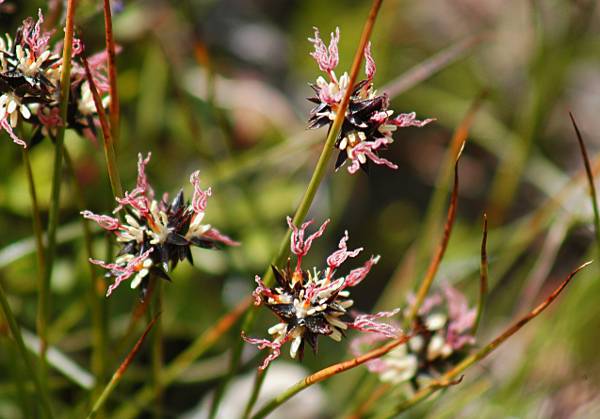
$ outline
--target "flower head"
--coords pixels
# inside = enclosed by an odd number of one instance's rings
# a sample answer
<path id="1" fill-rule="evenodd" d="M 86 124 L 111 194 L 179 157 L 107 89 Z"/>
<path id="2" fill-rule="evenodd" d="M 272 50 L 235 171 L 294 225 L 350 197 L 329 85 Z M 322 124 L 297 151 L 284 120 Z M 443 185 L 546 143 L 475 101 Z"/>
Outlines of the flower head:
<path id="1" fill-rule="evenodd" d="M 202 223 L 211 189 L 202 192 L 199 185 L 199 172 L 194 172 L 190 179 L 194 189 L 192 201 L 186 203 L 182 189 L 170 203 L 166 193 L 160 201 L 154 200 L 154 192 L 146 177 L 146 167 L 152 154 L 148 153 L 145 158 L 139 153 L 138 160 L 138 174 L 136 186 L 133 190 L 126 192 L 123 198 L 116 198 L 118 205 L 113 213 L 124 212 L 124 221 L 112 216 L 95 214 L 90 211 L 82 211 L 83 217 L 94 221 L 102 228 L 113 233 L 122 245 L 118 259 L 112 264 L 93 260 L 89 261 L 110 270 L 110 275 L 116 278 L 108 290 L 107 297 L 123 281 L 135 275 L 131 283 L 132 289 L 142 285 L 142 291 L 146 290 L 148 274 L 153 273 L 165 279 L 169 279 L 168 272 L 184 259 L 194 263 L 190 247 L 217 248 L 220 244 L 234 246 L 239 244 L 207 224 Z"/>
<path id="2" fill-rule="evenodd" d="M 411 381 L 418 387 L 420 382 L 424 382 L 442 373 L 454 365 L 475 342 L 475 337 L 470 333 L 475 321 L 476 310 L 469 308 L 465 296 L 448 284 L 444 284 L 441 293 L 434 293 L 424 301 L 418 312 L 416 320 L 415 335 L 405 344 L 394 349 L 381 358 L 369 361 L 367 365 L 370 371 L 378 374 L 382 381 L 397 384 L 402 382 Z M 363 352 L 364 348 L 382 340 L 380 336 L 358 337 L 352 343 L 351 348 L 353 353 L 358 356 Z M 411 297 L 408 303 L 413 304 L 415 299 Z"/>
<path id="3" fill-rule="evenodd" d="M 328 48 L 320 37 L 318 29 L 315 28 L 315 37 L 309 39 L 314 45 L 315 51 L 311 53 L 321 71 L 326 72 L 326 77 L 320 76 L 311 86 L 315 92 L 315 96 L 308 99 L 316 105 L 310 112 L 309 128 L 318 128 L 331 125 L 337 114 L 344 96 L 348 89 L 352 89 L 350 95 L 350 100 L 340 132 L 335 144 L 339 150 L 336 171 L 349 159 L 348 172 L 354 174 L 360 169 L 367 171 L 370 163 L 381 165 L 396 169 L 397 165 L 379 156 L 379 152 L 386 149 L 393 141 L 393 133 L 399 127 L 417 126 L 422 127 L 434 119 L 417 120 L 414 113 L 400 115 L 393 117 L 394 111 L 389 109 L 389 100 L 386 94 L 378 95 L 373 86 L 373 79 L 377 68 L 371 52 L 371 43 L 367 44 L 364 51 L 366 79 L 353 86 L 349 86 L 349 76 L 345 72 L 338 78 L 333 70 L 337 65 L 339 60 L 338 56 L 339 28 L 332 34 Z"/>
<path id="4" fill-rule="evenodd" d="M 290 356 L 302 358 L 305 344 L 309 344 L 316 353 L 319 335 L 325 335 L 336 341 L 340 341 L 348 328 L 374 333 L 389 337 L 396 337 L 400 330 L 388 324 L 378 323 L 377 319 L 394 315 L 399 311 L 381 312 L 374 315 L 352 313 L 348 311 L 353 304 L 348 288 L 359 284 L 366 276 L 373 265 L 377 263 L 378 257 L 370 257 L 362 267 L 357 268 L 344 275 L 338 275 L 337 270 L 347 259 L 356 257 L 363 249 L 359 248 L 351 251 L 347 249 L 348 232 L 343 236 L 336 251 L 327 258 L 327 267 L 322 271 L 303 271 L 300 262 L 307 253 L 313 240 L 321 236 L 329 221 L 328 219 L 316 232 L 305 238 L 306 229 L 310 226 L 311 220 L 298 227 L 292 227 L 291 249 L 297 259 L 296 268 L 292 269 L 290 260 L 284 268 L 272 267 L 277 286 L 268 288 L 258 275 L 255 279 L 257 286 L 253 294 L 256 305 L 265 305 L 279 318 L 279 322 L 268 330 L 274 340 L 256 339 L 242 336 L 246 342 L 258 345 L 259 349 L 269 348 L 271 352 L 259 368 L 264 369 L 269 363 L 280 355 L 281 348 L 285 343 L 290 342 Z M 287 222 L 293 226 L 289 217 Z"/>
<path id="5" fill-rule="evenodd" d="M 0 38 L 0 128 L 7 132 L 13 141 L 25 147 L 26 143 L 15 135 L 14 130 L 20 120 L 34 126 L 30 145 L 37 143 L 45 137 L 54 137 L 63 123 L 59 115 L 60 77 L 62 71 L 61 42 L 56 43 L 52 48 L 50 42 L 53 32 L 47 32 L 43 30 L 44 17 L 40 9 L 37 20 L 28 17 L 17 30 L 14 39 L 8 34 Z M 80 57 L 83 51 L 83 43 L 77 38 L 73 42 L 72 66 L 66 126 L 77 131 L 81 134 L 94 138 L 96 110 Z M 93 78 L 101 92 L 106 92 L 106 78 L 105 74 L 106 53 L 90 57 L 90 63 L 94 69 Z M 109 102 L 106 96 L 103 101 L 105 107 Z"/>

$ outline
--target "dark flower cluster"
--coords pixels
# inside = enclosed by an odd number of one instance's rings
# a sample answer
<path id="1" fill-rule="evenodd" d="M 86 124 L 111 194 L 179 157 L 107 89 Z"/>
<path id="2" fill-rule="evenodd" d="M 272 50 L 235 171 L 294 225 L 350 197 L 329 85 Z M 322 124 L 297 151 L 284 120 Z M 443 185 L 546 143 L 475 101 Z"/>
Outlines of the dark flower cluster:
<path id="1" fill-rule="evenodd" d="M 317 349 L 317 340 L 320 335 L 325 335 L 336 341 L 340 341 L 346 330 L 350 328 L 366 332 L 372 332 L 388 338 L 397 337 L 400 329 L 375 321 L 379 318 L 392 316 L 399 311 L 381 312 L 373 315 L 350 313 L 349 308 L 353 305 L 348 288 L 355 286 L 363 281 L 371 269 L 379 260 L 378 256 L 369 258 L 362 267 L 357 268 L 342 276 L 337 276 L 337 269 L 349 258 L 355 257 L 364 249 L 360 248 L 351 251 L 347 249 L 348 232 L 340 240 L 338 249 L 326 259 L 327 267 L 324 271 L 303 271 L 301 266 L 303 257 L 307 254 L 314 240 L 322 235 L 329 221 L 325 222 L 316 232 L 305 238 L 305 230 L 313 221 L 306 222 L 298 229 L 288 216 L 288 224 L 292 230 L 291 243 L 291 251 L 296 255 L 297 261 L 294 270 L 290 265 L 290 260 L 285 268 L 272 267 L 277 285 L 272 288 L 267 287 L 258 275 L 255 279 L 257 287 L 253 294 L 256 305 L 265 305 L 279 318 L 280 322 L 269 329 L 268 333 L 274 336 L 273 340 L 249 338 L 243 335 L 244 339 L 249 343 L 258 345 L 259 349 L 269 348 L 271 351 L 259 369 L 265 369 L 269 363 L 280 355 L 282 345 L 291 340 L 290 355 L 302 359 L 305 343 L 308 343 L 315 353 Z"/>
<path id="2" fill-rule="evenodd" d="M 42 27 L 44 19 L 40 10 L 37 21 L 28 17 L 17 30 L 14 39 L 8 34 L 0 38 L 0 127 L 7 132 L 14 142 L 25 147 L 26 143 L 13 132 L 20 120 L 31 124 L 34 128 L 30 146 L 47 136 L 54 137 L 59 126 L 63 124 L 59 115 L 60 79 L 62 69 L 61 42 L 50 48 L 51 32 L 45 32 Z M 70 82 L 71 87 L 67 115 L 67 126 L 90 138 L 94 139 L 96 108 L 84 68 L 80 60 L 84 45 L 75 38 L 72 53 L 73 63 Z M 101 94 L 108 92 L 108 84 L 105 76 L 106 54 L 102 53 L 90 57 L 89 62 L 95 84 Z M 108 97 L 104 97 L 102 105 L 107 106 Z"/>
<path id="3" fill-rule="evenodd" d="M 113 233 L 122 247 L 114 264 L 91 259 L 90 262 L 108 269 L 115 279 L 113 284 L 108 287 L 107 296 L 123 281 L 132 277 L 130 285 L 132 289 L 141 286 L 142 297 L 147 289 L 149 274 L 154 274 L 169 281 L 168 271 L 176 267 L 179 262 L 185 259 L 194 264 L 190 247 L 195 246 L 212 249 L 222 244 L 232 246 L 239 244 L 209 225 L 203 223 L 208 199 L 211 195 L 211 189 L 204 190 L 200 188 L 199 171 L 194 172 L 189 178 L 194 190 L 191 202 L 185 200 L 182 189 L 170 203 L 166 192 L 159 201 L 154 199 L 155 194 L 146 177 L 145 168 L 151 157 L 150 152 L 145 160 L 140 153 L 138 161 L 138 175 L 136 187 L 122 198 L 115 198 L 119 204 L 113 213 L 124 212 L 124 222 L 115 217 L 95 214 L 89 211 L 81 212 L 84 217 L 95 221 L 104 229 Z"/>
<path id="4" fill-rule="evenodd" d="M 464 295 L 446 283 L 442 288 L 443 293 L 434 293 L 424 301 L 416 317 L 414 330 L 416 334 L 405 344 L 394 349 L 383 357 L 369 361 L 367 365 L 370 371 L 378 374 L 382 381 L 397 384 L 410 381 L 413 389 L 418 389 L 456 364 L 458 360 L 462 359 L 475 342 L 472 330 L 476 316 L 476 309 L 470 309 Z M 352 350 L 357 356 L 361 354 L 363 346 L 370 346 L 380 340 L 377 336 L 354 339 L 352 346 Z"/>
<path id="5" fill-rule="evenodd" d="M 316 96 L 307 99 L 316 105 L 310 112 L 309 128 L 318 128 L 331 125 L 337 114 L 344 96 L 348 88 L 352 89 L 350 100 L 340 132 L 335 144 L 339 151 L 336 166 L 336 171 L 349 159 L 348 171 L 352 174 L 356 173 L 360 168 L 367 172 L 370 162 L 396 169 L 396 165 L 388 160 L 379 156 L 378 151 L 384 149 L 393 142 L 393 133 L 398 128 L 413 126 L 422 127 L 434 119 L 417 120 L 415 113 L 403 113 L 393 117 L 394 111 L 389 109 L 389 97 L 385 94 L 379 95 L 373 86 L 373 80 L 376 70 L 375 62 L 371 54 L 370 42 L 364 50 L 366 79 L 353 86 L 349 86 L 349 75 L 345 72 L 339 79 L 334 72 L 339 60 L 338 54 L 339 28 L 332 34 L 328 47 L 320 37 L 319 31 L 316 27 L 314 38 L 309 38 L 315 49 L 311 54 L 327 78 L 320 75 L 312 86 Z"/>

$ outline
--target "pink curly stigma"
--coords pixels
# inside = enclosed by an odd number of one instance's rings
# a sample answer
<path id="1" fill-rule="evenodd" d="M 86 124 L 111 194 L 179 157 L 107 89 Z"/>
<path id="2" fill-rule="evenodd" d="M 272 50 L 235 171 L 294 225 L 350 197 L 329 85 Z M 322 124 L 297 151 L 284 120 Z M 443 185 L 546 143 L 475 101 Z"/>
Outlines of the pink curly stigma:
<path id="1" fill-rule="evenodd" d="M 340 266 L 350 257 L 356 257 L 363 249 L 362 247 L 356 249 L 352 251 L 348 251 L 346 242 L 349 238 L 348 231 L 346 230 L 344 235 L 341 239 L 338 245 L 339 250 L 335 251 L 328 257 L 326 261 L 331 272 L 336 269 Z"/>
<path id="2" fill-rule="evenodd" d="M 43 110 L 46 109 L 40 107 L 37 112 L 37 116 L 39 120 L 45 127 L 50 128 L 54 128 L 62 125 L 62 120 L 60 117 L 60 108 L 56 107 L 50 109 L 48 114 L 45 114 Z"/>
<path id="3" fill-rule="evenodd" d="M 9 136 L 13 141 L 15 143 L 23 147 L 23 148 L 27 148 L 27 144 L 17 136 L 14 132 L 12 127 L 6 118 L 0 120 L 0 126 Z"/>
<path id="4" fill-rule="evenodd" d="M 262 302 L 262 297 L 264 296 L 274 298 L 276 297 L 274 293 L 265 285 L 260 276 L 256 275 L 255 277 L 255 281 L 257 285 L 256 289 L 253 291 L 252 295 L 254 298 L 254 305 L 259 306 Z"/>
<path id="5" fill-rule="evenodd" d="M 281 346 L 285 343 L 286 339 L 279 341 L 270 341 L 266 339 L 251 338 L 246 336 L 243 331 L 241 334 L 242 339 L 246 342 L 257 346 L 259 350 L 262 350 L 268 348 L 272 351 L 264 360 L 263 363 L 259 366 L 259 370 L 263 370 L 274 360 L 280 356 L 281 352 Z"/>
<path id="6" fill-rule="evenodd" d="M 292 231 L 290 243 L 291 251 L 300 259 L 308 253 L 313 241 L 317 238 L 321 237 L 330 221 L 330 219 L 327 219 L 316 232 L 311 235 L 305 240 L 304 236 L 306 228 L 312 224 L 314 220 L 310 220 L 302 224 L 300 228 L 296 227 L 293 223 L 291 217 L 287 216 L 287 222 Z M 300 265 L 300 260 L 297 264 Z"/>
<path id="7" fill-rule="evenodd" d="M 149 185 L 146 174 L 145 169 L 151 158 L 152 154 L 150 151 L 144 159 L 142 154 L 138 152 L 138 161 L 137 165 L 138 173 L 136 185 L 136 191 L 138 188 L 141 194 L 145 194 L 149 191 L 152 191 L 152 189 Z"/>
<path id="8" fill-rule="evenodd" d="M 377 264 L 379 260 L 379 256 L 373 256 L 367 260 L 363 266 L 358 268 L 353 269 L 350 273 L 346 276 L 344 284 L 344 288 L 349 287 L 353 287 L 357 285 L 364 280 L 370 271 L 373 265 Z"/>
<path id="9" fill-rule="evenodd" d="M 465 296 L 457 290 L 448 284 L 444 284 L 443 289 L 448 307 L 448 314 L 449 320 L 447 336 L 447 340 L 453 349 L 458 349 L 467 344 L 473 344 L 475 340 L 474 336 L 465 333 L 473 327 L 476 317 L 477 309 L 469 309 L 467 300 Z"/>
<path id="10" fill-rule="evenodd" d="M 118 219 L 109 216 L 103 215 L 98 215 L 88 210 L 79 212 L 84 218 L 95 221 L 100 227 L 108 231 L 118 230 L 121 226 L 121 225 Z"/>
<path id="11" fill-rule="evenodd" d="M 109 297 L 113 291 L 115 289 L 125 280 L 126 280 L 141 270 L 141 266 L 143 263 L 154 249 L 150 247 L 150 249 L 138 256 L 130 260 L 126 265 L 111 263 L 107 263 L 101 260 L 89 259 L 90 263 L 100 266 L 105 269 L 111 270 L 112 273 L 116 273 L 117 275 L 114 282 L 109 287 L 107 291 L 106 297 Z"/>
<path id="12" fill-rule="evenodd" d="M 201 213 L 205 211 L 207 204 L 208 197 L 210 197 L 212 193 L 211 188 L 206 189 L 208 190 L 203 191 L 200 186 L 199 171 L 194 171 L 190 176 L 190 181 L 194 188 L 194 192 L 192 198 L 192 207 L 195 213 Z"/>
<path id="13" fill-rule="evenodd" d="M 351 174 L 355 174 L 360 168 L 360 161 L 358 158 L 359 155 L 363 155 L 375 164 L 384 165 L 392 169 L 398 169 L 397 165 L 386 159 L 380 157 L 375 154 L 375 151 L 385 145 L 389 144 L 389 139 L 385 138 L 379 138 L 374 141 L 363 141 L 356 145 L 352 150 L 352 164 L 348 168 L 348 172 Z"/>
<path id="14" fill-rule="evenodd" d="M 115 199 L 119 204 L 112 213 L 116 213 L 119 211 L 125 206 L 129 205 L 139 211 L 140 215 L 144 217 L 148 215 L 150 211 L 150 203 L 154 196 L 154 192 L 151 186 L 149 185 L 145 171 L 146 166 L 149 162 L 151 158 L 151 152 L 149 152 L 145 159 L 139 152 L 137 165 L 138 169 L 138 174 L 136 186 L 132 191 L 126 192 L 122 198 L 116 197 Z"/>
<path id="15" fill-rule="evenodd" d="M 415 111 L 410 113 L 402 113 L 398 115 L 394 118 L 389 121 L 389 123 L 395 125 L 399 127 L 412 127 L 410 126 L 418 127 L 422 127 L 436 120 L 435 118 L 431 118 L 423 120 L 416 119 L 416 115 Z"/>
<path id="16" fill-rule="evenodd" d="M 47 50 L 51 33 L 42 33 L 41 25 L 43 24 L 44 18 L 41 9 L 38 9 L 38 19 L 34 26 L 31 19 L 24 22 L 22 36 L 22 43 L 28 46 L 36 59 Z"/>
<path id="17" fill-rule="evenodd" d="M 374 321 L 377 319 L 384 318 L 388 318 L 393 316 L 400 312 L 399 308 L 388 312 L 384 311 L 373 314 L 361 314 L 356 317 L 353 323 L 349 324 L 350 327 L 363 332 L 374 333 L 390 338 L 397 338 L 401 330 L 390 324 L 381 323 Z"/>
<path id="18" fill-rule="evenodd" d="M 338 44 L 340 36 L 340 32 L 338 27 L 336 27 L 335 34 L 332 31 L 329 46 L 328 48 L 321 38 L 318 28 L 314 27 L 315 35 L 314 33 L 314 38 L 307 38 L 314 46 L 314 52 L 310 53 L 317 63 L 321 71 L 331 74 L 333 70 L 337 67 L 339 61 Z"/>
<path id="19" fill-rule="evenodd" d="M 201 236 L 211 239 L 222 243 L 229 246 L 239 246 L 241 243 L 230 238 L 226 235 L 221 233 L 216 229 L 215 228 L 211 228 Z"/>
<path id="20" fill-rule="evenodd" d="M 368 42 L 364 49 L 365 67 L 365 72 L 369 80 L 372 80 L 374 76 L 376 71 L 376 67 L 375 62 L 372 56 L 371 49 L 371 42 Z"/>

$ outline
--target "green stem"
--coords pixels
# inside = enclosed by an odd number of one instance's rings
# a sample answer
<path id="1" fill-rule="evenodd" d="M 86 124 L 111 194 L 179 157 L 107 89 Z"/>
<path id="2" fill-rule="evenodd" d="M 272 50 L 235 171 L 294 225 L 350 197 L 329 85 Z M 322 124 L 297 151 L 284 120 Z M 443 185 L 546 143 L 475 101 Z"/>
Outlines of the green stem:
<path id="1" fill-rule="evenodd" d="M 103 136 L 103 146 L 109 179 L 114 197 L 123 197 L 123 191 L 117 164 L 114 141 L 109 123 L 102 102 L 102 100 L 97 89 L 88 64 L 87 58 L 83 55 L 83 61 L 84 67 L 97 112 L 100 123 Z"/>
<path id="2" fill-rule="evenodd" d="M 106 48 L 108 55 L 108 71 L 109 79 L 110 101 L 109 109 L 110 111 L 110 124 L 111 136 L 114 142 L 114 147 L 118 148 L 120 137 L 120 103 L 118 94 L 117 83 L 116 56 L 116 51 L 112 23 L 111 9 L 109 0 L 104 0 L 103 4 L 105 28 L 105 38 Z"/>
<path id="3" fill-rule="evenodd" d="M 104 296 L 104 285 L 93 264 L 87 263 L 87 259 L 94 258 L 93 251 L 93 237 L 89 223 L 86 219 L 81 218 L 86 259 L 86 265 L 88 266 L 90 278 L 89 297 L 92 320 L 92 325 L 93 347 L 91 359 L 92 371 L 95 377 L 95 384 L 93 393 L 94 399 L 99 396 L 105 381 L 106 373 L 106 364 L 107 356 L 106 352 L 107 344 L 106 327 L 103 314 Z M 82 187 L 76 175 L 72 159 L 66 147 L 64 149 L 64 157 L 67 170 L 73 181 L 78 208 L 82 210 L 87 208 Z"/>
<path id="4" fill-rule="evenodd" d="M 45 313 L 47 312 L 46 306 L 47 296 L 49 289 L 45 286 L 46 268 L 46 260 L 43 239 L 43 230 L 33 173 L 28 149 L 23 148 L 23 159 L 29 190 L 32 209 L 32 221 L 35 243 L 38 267 L 38 283 L 39 293 L 38 297 L 37 328 L 38 335 L 47 337 L 47 325 Z M 43 339 L 40 350 L 45 351 L 44 347 L 48 344 Z"/>
<path id="5" fill-rule="evenodd" d="M 488 268 L 487 247 L 488 223 L 486 214 L 484 214 L 483 237 L 482 236 L 481 250 L 480 273 L 480 290 L 476 318 L 472 331 L 472 335 L 475 336 L 481 321 L 487 297 L 488 289 Z"/>
<path id="6" fill-rule="evenodd" d="M 315 384 L 341 373 L 361 365 L 373 359 L 378 358 L 386 354 L 395 348 L 408 342 L 414 334 L 401 336 L 381 346 L 358 357 L 329 366 L 306 377 L 284 391 L 265 404 L 256 414 L 252 416 L 252 419 L 259 419 L 265 417 L 282 404 L 296 394 L 305 389 Z"/>
<path id="7" fill-rule="evenodd" d="M 172 383 L 197 359 L 202 355 L 225 333 L 231 328 L 245 311 L 250 304 L 252 299 L 248 298 L 242 301 L 235 308 L 220 319 L 212 328 L 208 329 L 193 342 L 186 350 L 181 353 L 169 364 L 163 370 L 161 376 L 161 383 L 164 388 Z M 152 385 L 147 384 L 133 396 L 130 403 L 123 404 L 120 410 L 113 415 L 114 418 L 123 419 L 130 419 L 135 418 L 142 407 L 148 405 L 152 400 L 154 393 Z"/>
<path id="8" fill-rule="evenodd" d="M 259 393 L 266 375 L 266 371 L 257 370 L 256 372 L 254 385 L 252 391 L 251 395 L 248 401 L 243 415 L 243 419 L 249 419 L 251 414 L 258 397 Z"/>
<path id="9" fill-rule="evenodd" d="M 158 318 L 154 328 L 152 345 L 152 381 L 154 388 L 154 399 L 155 397 L 154 416 L 156 419 L 160 419 L 162 412 L 162 383 L 163 353 L 163 337 L 162 322 L 160 318 Z M 155 316 L 159 316 L 163 308 L 163 292 L 162 279 L 157 277 L 153 279 L 156 281 L 155 288 L 155 305 L 154 310 Z"/>
<path id="10" fill-rule="evenodd" d="M 600 213 L 597 201 L 597 193 L 596 191 L 593 172 L 589 158 L 585 144 L 574 117 L 572 113 L 569 113 L 576 135 L 580 148 L 585 167 L 586 174 L 590 190 L 590 195 L 594 216 L 594 222 L 596 237 L 596 244 L 600 253 Z"/>
<path id="11" fill-rule="evenodd" d="M 350 100 L 352 90 L 351 86 L 355 85 L 363 58 L 364 50 L 370 38 L 373 27 L 383 0 L 373 0 L 371 8 L 363 29 L 350 71 L 348 87 L 345 93 L 329 131 L 326 141 L 304 195 L 293 218 L 293 224 L 299 226 L 304 220 L 311 206 L 320 185 L 327 171 L 329 161 L 334 150 L 336 141 L 342 126 Z M 283 263 L 288 253 L 289 242 L 292 230 L 288 228 L 286 233 L 280 244 L 278 252 L 271 264 L 278 266 Z M 244 342 L 240 339 L 234 348 L 232 362 L 229 373 L 222 383 L 222 389 L 227 385 L 228 378 L 235 374 L 239 366 L 241 352 Z M 267 369 L 263 373 L 263 379 L 256 380 L 254 385 L 259 388 L 253 388 L 251 397 L 245 410 L 251 409 L 255 392 L 257 398 Z M 243 330 L 248 330 L 254 322 L 255 315 L 254 310 L 250 310 L 245 317 L 243 324 Z M 270 286 L 275 281 L 269 264 L 262 278 L 266 285 Z M 220 401 L 223 391 L 218 391 L 212 405 L 210 419 L 214 417 Z"/>
<path id="12" fill-rule="evenodd" d="M 96 417 L 107 400 L 121 380 L 124 374 L 140 349 L 146 337 L 152 328 L 158 318 L 156 315 L 150 322 L 143 333 L 125 359 L 113 375 L 110 381 L 104 389 L 102 393 L 95 403 L 87 418 L 88 419 Z"/>
<path id="13" fill-rule="evenodd" d="M 0 282 L 0 305 L 17 346 L 19 352 L 24 361 L 29 374 L 33 380 L 34 385 L 39 397 L 42 410 L 45 417 L 51 419 L 53 417 L 50 405 L 50 400 L 46 389 L 42 384 L 42 380 L 36 371 L 30 358 L 24 343 L 20 329 L 13 314 L 9 304 L 4 290 Z"/>
<path id="14" fill-rule="evenodd" d="M 72 50 L 75 4 L 75 0 L 68 0 L 62 61 L 62 69 L 60 81 L 61 90 L 60 95 L 60 116 L 63 123 L 59 126 L 55 144 L 54 162 L 52 183 L 52 187 L 47 234 L 47 256 L 45 273 L 43 285 L 40 291 L 43 295 L 44 301 L 41 309 L 46 325 L 50 318 L 50 283 L 56 251 L 56 233 L 59 221 L 60 197 L 62 173 L 63 152 L 70 87 L 70 76 L 72 64 L 71 60 Z M 47 370 L 46 354 L 47 350 L 47 326 L 41 332 L 40 337 L 42 346 L 40 355 L 43 381 L 45 381 Z"/>

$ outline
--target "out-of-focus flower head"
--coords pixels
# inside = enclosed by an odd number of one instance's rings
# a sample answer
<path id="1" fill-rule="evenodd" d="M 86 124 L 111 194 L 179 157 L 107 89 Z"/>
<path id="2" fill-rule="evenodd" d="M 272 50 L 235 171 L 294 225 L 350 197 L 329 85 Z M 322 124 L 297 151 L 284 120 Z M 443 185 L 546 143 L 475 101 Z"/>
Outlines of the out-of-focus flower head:
<path id="1" fill-rule="evenodd" d="M 389 100 L 386 94 L 378 95 L 373 86 L 373 79 L 376 72 L 376 65 L 371 53 L 371 43 L 367 44 L 364 51 L 366 79 L 361 81 L 354 86 L 349 86 L 349 75 L 345 72 L 338 78 L 334 71 L 339 61 L 338 53 L 339 27 L 332 36 L 328 47 L 322 40 L 318 29 L 314 28 L 315 32 L 314 37 L 309 39 L 315 50 L 310 54 L 327 77 L 319 76 L 311 86 L 317 95 L 308 99 L 316 105 L 310 112 L 309 128 L 318 128 L 331 125 L 335 118 L 347 89 L 352 88 L 350 102 L 335 146 L 340 150 L 336 164 L 336 171 L 349 159 L 348 172 L 354 174 L 361 168 L 368 172 L 369 162 L 397 169 L 397 165 L 381 157 L 377 154 L 393 142 L 393 133 L 398 128 L 413 126 L 422 127 L 434 119 L 418 120 L 415 113 L 399 114 L 395 116 L 393 110 L 388 109 Z"/>
<path id="2" fill-rule="evenodd" d="M 138 157 L 138 176 L 136 186 L 133 190 L 126 192 L 123 198 L 115 198 L 119 204 L 113 213 L 124 212 L 124 222 L 113 216 L 95 214 L 90 211 L 82 211 L 84 218 L 93 220 L 102 228 L 115 234 L 117 241 L 123 245 L 114 264 L 95 260 L 89 261 L 108 269 L 115 279 L 113 284 L 108 288 L 107 297 L 124 280 L 131 279 L 130 288 L 136 288 L 141 285 L 142 297 L 147 289 L 149 274 L 153 273 L 159 277 L 169 280 L 168 272 L 177 266 L 180 261 L 185 259 L 194 264 L 190 247 L 195 246 L 211 249 L 222 245 L 235 246 L 239 244 L 208 224 L 203 223 L 208 199 L 211 195 L 211 189 L 202 190 L 200 186 L 199 171 L 194 172 L 189 178 L 194 190 L 191 201 L 185 201 L 182 189 L 170 203 L 166 193 L 159 202 L 154 197 L 154 192 L 147 179 L 145 169 L 151 157 L 150 152 L 145 159 L 140 153 Z"/>
<path id="3" fill-rule="evenodd" d="M 469 308 L 465 296 L 448 284 L 443 284 L 442 293 L 435 293 L 425 299 L 416 317 L 414 335 L 408 342 L 394 349 L 382 357 L 368 362 L 367 366 L 371 372 L 377 373 L 382 381 L 397 384 L 410 381 L 413 389 L 418 388 L 449 369 L 461 359 L 475 343 L 475 338 L 471 333 L 476 317 L 476 309 Z M 354 340 L 351 345 L 352 352 L 357 356 L 364 352 L 368 348 L 382 339 L 377 336 L 364 336 Z M 409 297 L 409 305 L 414 303 L 414 297 Z"/>
<path id="4" fill-rule="evenodd" d="M 59 117 L 60 77 L 62 69 L 62 59 L 61 54 L 62 42 L 57 42 L 52 48 L 50 44 L 53 32 L 44 32 L 43 27 L 44 18 L 40 9 L 37 20 L 28 17 L 17 30 L 14 39 L 8 34 L 0 38 L 0 126 L 11 138 L 16 143 L 24 147 L 28 145 L 15 134 L 14 130 L 20 121 L 26 122 L 34 127 L 29 145 L 33 145 L 46 137 L 54 137 L 63 123 Z M 81 61 L 83 45 L 79 39 L 73 39 L 71 86 L 67 111 L 67 128 L 71 128 L 88 137 L 94 138 L 96 109 Z M 104 53 L 90 58 L 90 63 L 93 69 L 93 78 L 101 93 L 105 93 L 105 67 L 106 57 Z M 108 103 L 108 98 L 105 94 L 103 101 L 105 107 Z"/>
<path id="5" fill-rule="evenodd" d="M 313 222 L 309 221 L 297 228 L 288 216 L 287 222 L 292 230 L 290 251 L 296 256 L 296 265 L 292 267 L 290 259 L 284 268 L 272 267 L 277 286 L 268 288 L 259 276 L 255 277 L 257 287 L 253 294 L 256 305 L 265 305 L 279 318 L 279 322 L 267 331 L 273 336 L 273 340 L 250 338 L 242 334 L 246 342 L 257 345 L 259 349 L 270 349 L 270 353 L 259 368 L 265 369 L 269 363 L 280 355 L 282 345 L 291 341 L 290 356 L 302 358 L 305 344 L 308 343 L 316 354 L 318 336 L 325 335 L 338 342 L 349 328 L 381 335 L 387 338 L 395 338 L 399 333 L 399 329 L 387 324 L 376 322 L 379 318 L 392 316 L 399 311 L 381 312 L 373 315 L 350 313 L 349 308 L 353 305 L 348 288 L 355 286 L 363 281 L 371 269 L 378 262 L 379 257 L 372 256 L 360 267 L 352 270 L 344 275 L 339 275 L 337 270 L 347 259 L 356 257 L 363 249 L 347 250 L 348 235 L 347 231 L 339 242 L 338 249 L 326 259 L 326 268 L 320 272 L 316 269 L 304 271 L 301 265 L 303 257 L 309 252 L 312 242 L 323 234 L 329 220 L 325 221 L 317 231 L 305 238 L 306 230 Z"/>

